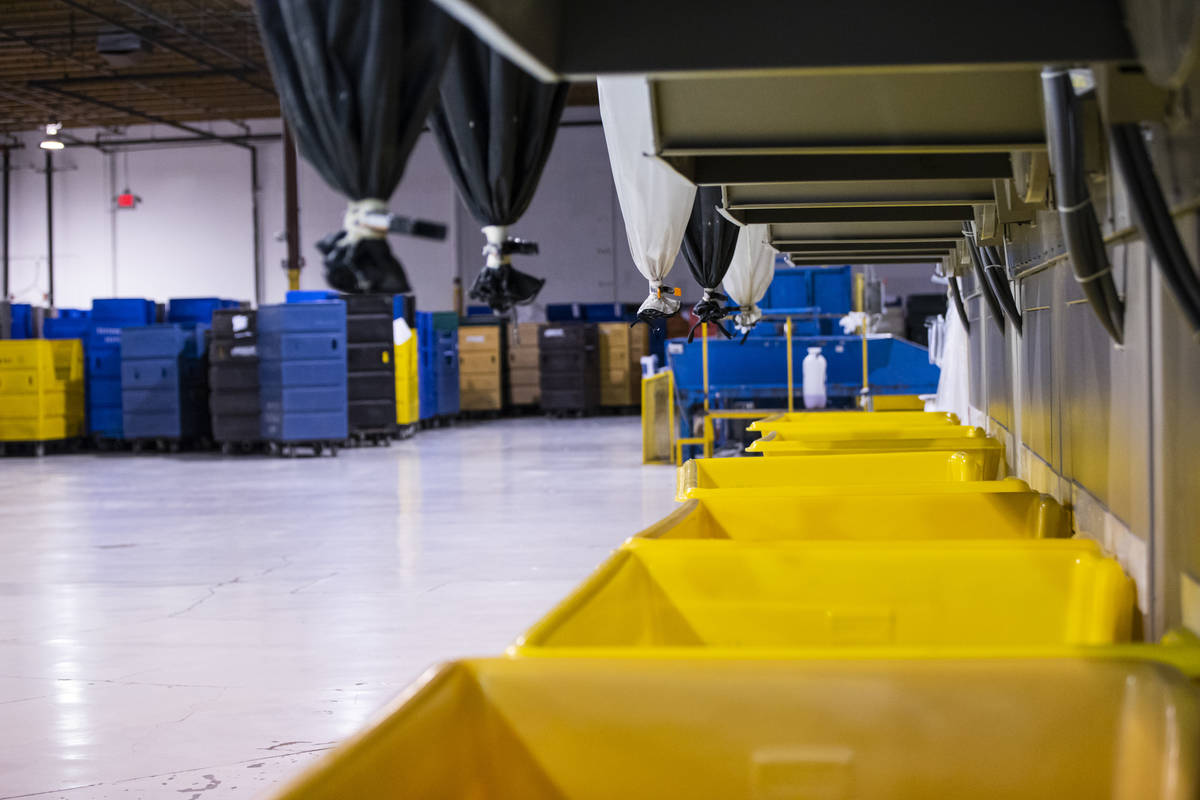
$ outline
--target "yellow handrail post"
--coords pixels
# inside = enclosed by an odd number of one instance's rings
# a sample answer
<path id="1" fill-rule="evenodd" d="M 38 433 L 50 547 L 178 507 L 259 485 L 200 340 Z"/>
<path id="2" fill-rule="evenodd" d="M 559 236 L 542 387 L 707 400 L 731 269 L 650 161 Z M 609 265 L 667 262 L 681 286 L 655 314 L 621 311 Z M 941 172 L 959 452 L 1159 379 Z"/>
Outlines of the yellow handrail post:
<path id="1" fill-rule="evenodd" d="M 701 324 L 702 340 L 703 385 L 703 408 L 706 413 L 709 409 L 709 378 L 708 355 L 708 327 L 706 322 Z"/>
<path id="2" fill-rule="evenodd" d="M 869 385 L 867 324 L 865 297 L 865 274 L 857 273 L 854 277 L 855 298 L 856 310 L 863 314 L 860 326 L 862 353 L 862 387 L 860 391 L 860 407 L 865 411 L 872 411 L 872 406 Z"/>
<path id="3" fill-rule="evenodd" d="M 787 409 L 790 414 L 794 411 L 794 391 L 793 386 L 794 380 L 792 328 L 792 318 L 788 315 L 785 325 L 787 372 Z"/>

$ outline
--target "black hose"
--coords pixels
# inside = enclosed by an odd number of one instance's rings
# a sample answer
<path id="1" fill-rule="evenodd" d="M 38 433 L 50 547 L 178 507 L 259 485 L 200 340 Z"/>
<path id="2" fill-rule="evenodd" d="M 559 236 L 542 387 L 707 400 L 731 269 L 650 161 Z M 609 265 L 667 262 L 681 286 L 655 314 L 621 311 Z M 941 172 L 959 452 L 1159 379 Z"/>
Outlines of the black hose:
<path id="1" fill-rule="evenodd" d="M 964 232 L 967 242 L 967 248 L 970 254 L 972 263 L 976 276 L 976 281 L 985 300 L 991 312 L 991 316 L 1003 333 L 1005 316 L 984 269 L 983 258 L 974 240 L 974 235 L 970 230 L 968 225 L 963 225 Z"/>
<path id="2" fill-rule="evenodd" d="M 998 250 L 993 246 L 987 246 L 981 249 L 986 259 L 985 270 L 991 281 L 992 288 L 1006 316 L 1016 329 L 1019 334 L 1023 333 L 1022 317 L 1009 285 L 1006 267 L 1003 263 Z"/>
<path id="3" fill-rule="evenodd" d="M 1195 335 L 1200 336 L 1200 281 L 1192 268 L 1168 208 L 1156 177 L 1138 125 L 1130 123 L 1112 125 L 1111 139 L 1118 164 L 1131 199 L 1135 218 L 1145 237 L 1162 274 L 1192 328 Z"/>
<path id="4" fill-rule="evenodd" d="M 1112 339 L 1119 344 L 1123 341 L 1123 304 L 1118 294 L 1097 218 L 1093 210 L 1084 165 L 1084 146 L 1078 100 L 1066 69 L 1046 68 L 1041 72 L 1047 132 L 1048 151 L 1053 171 L 1055 194 L 1062 229 L 1075 277 L 1094 312 Z"/>
<path id="5" fill-rule="evenodd" d="M 948 276 L 952 297 L 956 310 L 965 332 L 969 335 L 970 331 L 970 325 L 961 292 L 957 277 L 952 274 Z"/>

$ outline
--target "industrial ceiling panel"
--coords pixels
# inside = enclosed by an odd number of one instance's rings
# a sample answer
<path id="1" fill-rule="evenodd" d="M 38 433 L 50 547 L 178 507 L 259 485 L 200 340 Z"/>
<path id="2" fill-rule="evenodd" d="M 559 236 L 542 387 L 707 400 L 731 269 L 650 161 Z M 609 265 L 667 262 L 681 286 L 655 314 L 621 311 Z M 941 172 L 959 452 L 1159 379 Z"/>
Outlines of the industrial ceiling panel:
<path id="1" fill-rule="evenodd" d="M 754 152 L 766 155 L 811 152 L 999 152 L 1044 148 L 1039 70 L 1024 67 L 965 70 L 870 71 L 656 80 L 652 84 L 657 148 L 662 155 L 699 155 Z"/>
<path id="2" fill-rule="evenodd" d="M 726 207 L 732 209 L 762 209 L 796 207 L 823 207 L 889 205 L 948 205 L 993 202 L 993 187 L 990 179 L 973 180 L 931 180 L 863 182 L 859 181 L 827 181 L 800 183 L 734 184 L 726 189 Z"/>

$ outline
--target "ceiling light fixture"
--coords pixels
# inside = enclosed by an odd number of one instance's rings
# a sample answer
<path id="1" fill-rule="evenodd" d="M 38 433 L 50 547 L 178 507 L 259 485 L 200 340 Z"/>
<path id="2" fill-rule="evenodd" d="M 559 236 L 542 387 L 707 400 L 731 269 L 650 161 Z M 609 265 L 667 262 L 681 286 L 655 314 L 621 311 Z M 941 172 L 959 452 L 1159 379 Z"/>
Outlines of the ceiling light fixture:
<path id="1" fill-rule="evenodd" d="M 45 135 L 39 144 L 40 148 L 46 150 L 60 150 L 64 149 L 64 143 L 60 137 L 59 132 L 63 126 L 61 122 L 50 123 L 45 126 Z"/>

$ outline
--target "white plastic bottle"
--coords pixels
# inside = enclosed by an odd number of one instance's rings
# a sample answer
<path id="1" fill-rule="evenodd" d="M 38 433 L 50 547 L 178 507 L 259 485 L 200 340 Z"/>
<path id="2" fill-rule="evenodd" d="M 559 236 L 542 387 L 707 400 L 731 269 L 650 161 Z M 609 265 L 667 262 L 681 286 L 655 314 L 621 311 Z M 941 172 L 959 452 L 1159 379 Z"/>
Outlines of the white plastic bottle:
<path id="1" fill-rule="evenodd" d="M 803 360 L 802 366 L 803 382 L 803 401 L 806 408 L 810 409 L 825 408 L 827 399 L 826 384 L 826 375 L 827 363 L 819 347 L 808 347 L 808 354 Z"/>

